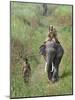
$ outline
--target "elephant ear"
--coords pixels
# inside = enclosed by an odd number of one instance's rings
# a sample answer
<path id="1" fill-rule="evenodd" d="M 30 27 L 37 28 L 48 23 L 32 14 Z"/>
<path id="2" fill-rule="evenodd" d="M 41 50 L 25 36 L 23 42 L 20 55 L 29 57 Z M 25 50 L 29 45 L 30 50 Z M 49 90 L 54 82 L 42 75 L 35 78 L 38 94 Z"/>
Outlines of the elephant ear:
<path id="1" fill-rule="evenodd" d="M 41 55 L 45 55 L 46 53 L 45 48 L 46 48 L 44 44 L 42 45 L 41 45 L 39 49 L 40 49 L 40 53 Z"/>

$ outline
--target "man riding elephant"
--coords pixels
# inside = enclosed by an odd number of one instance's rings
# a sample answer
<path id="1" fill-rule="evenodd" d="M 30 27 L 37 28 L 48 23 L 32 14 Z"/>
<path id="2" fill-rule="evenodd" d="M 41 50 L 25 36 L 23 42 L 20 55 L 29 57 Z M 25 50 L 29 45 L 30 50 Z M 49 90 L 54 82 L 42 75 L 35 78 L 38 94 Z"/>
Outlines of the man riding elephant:
<path id="1" fill-rule="evenodd" d="M 49 29 L 51 28 L 51 30 L 48 35 L 48 39 L 46 39 L 46 40 L 42 46 L 40 47 L 40 51 L 41 53 L 44 57 L 47 65 L 47 69 L 48 79 L 53 81 L 54 82 L 58 80 L 58 78 L 59 74 L 58 76 L 59 65 L 61 61 L 62 57 L 64 53 L 64 51 L 61 45 L 60 44 L 60 43 L 56 37 L 56 34 L 54 30 L 52 30 L 53 26 L 52 25 Z M 52 64 L 53 66 L 53 71 L 52 68 Z"/>

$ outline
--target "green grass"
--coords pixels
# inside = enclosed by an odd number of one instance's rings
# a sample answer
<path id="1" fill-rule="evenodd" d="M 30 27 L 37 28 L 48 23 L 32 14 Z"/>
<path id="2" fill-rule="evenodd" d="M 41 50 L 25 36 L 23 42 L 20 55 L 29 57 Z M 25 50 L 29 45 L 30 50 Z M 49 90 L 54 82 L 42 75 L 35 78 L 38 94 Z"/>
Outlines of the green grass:
<path id="1" fill-rule="evenodd" d="M 48 16 L 42 16 L 42 9 L 43 11 L 41 4 L 33 4 L 25 3 L 11 2 L 11 90 L 11 97 L 25 97 L 42 96 L 59 95 L 72 94 L 72 25 L 71 27 L 72 23 L 71 19 L 72 17 L 72 6 L 52 5 L 48 5 Z M 48 32 L 48 27 L 51 23 L 52 24 L 56 26 L 58 33 L 58 38 L 62 45 L 64 49 L 64 55 L 59 68 L 59 81 L 53 84 L 53 83 L 48 81 L 47 75 L 44 71 L 45 62 L 43 57 L 40 55 L 39 54 L 39 48 L 47 36 Z M 32 70 L 31 81 L 29 84 L 25 84 L 23 80 L 22 69 L 22 62 L 21 55 L 22 57 L 27 56 L 25 55 L 29 56 L 29 60 L 31 67 Z M 64 18 L 63 23 L 61 20 L 64 15 L 65 16 L 65 20 Z M 69 20 L 68 18 L 69 15 Z"/>

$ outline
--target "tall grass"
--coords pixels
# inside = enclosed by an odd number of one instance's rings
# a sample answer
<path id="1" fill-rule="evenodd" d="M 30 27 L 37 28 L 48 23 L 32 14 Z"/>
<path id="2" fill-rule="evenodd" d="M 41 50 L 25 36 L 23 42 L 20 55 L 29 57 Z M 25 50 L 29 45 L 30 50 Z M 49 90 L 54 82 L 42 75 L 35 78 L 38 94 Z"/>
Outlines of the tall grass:
<path id="1" fill-rule="evenodd" d="M 11 2 L 11 90 L 10 88 L 11 93 L 11 97 L 25 97 L 40 96 L 59 95 L 72 94 L 72 6 L 68 6 L 64 5 L 65 6 L 59 5 L 48 5 L 48 16 L 42 16 L 42 10 L 43 12 L 42 4 L 35 4 L 25 3 Z M 39 48 L 47 36 L 48 32 L 48 27 L 51 23 L 52 24 L 56 26 L 58 33 L 58 38 L 63 47 L 65 52 L 59 68 L 59 81 L 54 84 L 48 81 L 47 75 L 48 74 L 44 72 L 44 67 L 45 63 L 43 58 L 40 54 L 39 56 Z M 25 84 L 23 79 L 22 70 L 22 58 L 26 56 L 28 56 L 28 57 L 31 67 L 32 70 L 31 81 L 29 84 Z M 63 15 L 64 16 L 64 20 L 63 17 Z M 63 22 L 62 20 L 63 19 Z"/>

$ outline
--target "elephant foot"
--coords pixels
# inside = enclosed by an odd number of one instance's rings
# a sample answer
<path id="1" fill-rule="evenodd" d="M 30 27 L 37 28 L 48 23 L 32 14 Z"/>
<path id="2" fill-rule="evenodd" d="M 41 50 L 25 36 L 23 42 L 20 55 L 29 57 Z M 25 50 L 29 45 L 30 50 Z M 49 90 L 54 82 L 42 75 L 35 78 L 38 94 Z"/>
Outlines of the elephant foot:
<path id="1" fill-rule="evenodd" d="M 53 83 L 57 82 L 56 81 L 53 77 L 51 81 L 53 82 L 51 83 Z"/>
<path id="2" fill-rule="evenodd" d="M 52 78 L 51 82 L 52 80 L 52 83 L 58 82 L 57 81 L 60 79 L 56 78 Z"/>
<path id="3" fill-rule="evenodd" d="M 53 72 L 51 72 L 48 77 L 49 80 L 53 80 L 52 79 Z"/>

